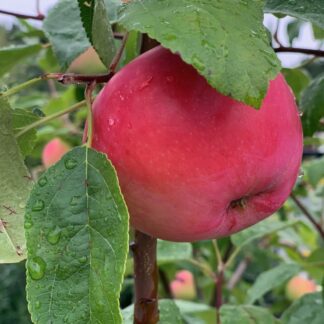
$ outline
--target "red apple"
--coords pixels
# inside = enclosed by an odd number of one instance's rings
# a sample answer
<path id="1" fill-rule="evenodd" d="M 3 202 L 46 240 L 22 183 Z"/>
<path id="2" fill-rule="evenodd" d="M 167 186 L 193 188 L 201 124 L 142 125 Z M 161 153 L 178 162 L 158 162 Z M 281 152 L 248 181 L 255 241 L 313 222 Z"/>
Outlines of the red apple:
<path id="1" fill-rule="evenodd" d="M 190 271 L 184 270 L 177 272 L 176 275 L 175 279 L 170 283 L 170 287 L 173 297 L 178 299 L 182 299 L 191 300 L 195 298 L 196 294 L 193 275 Z"/>
<path id="2" fill-rule="evenodd" d="M 182 61 L 179 56 L 162 47 L 157 47 L 134 60 L 113 77 L 96 98 L 94 105 L 94 128 L 93 147 L 107 154 L 116 168 L 124 196 L 130 212 L 132 225 L 139 230 L 162 239 L 174 241 L 192 241 L 223 237 L 239 231 L 260 221 L 280 208 L 289 195 L 298 175 L 302 154 L 302 131 L 300 119 L 293 95 L 282 75 L 271 81 L 268 92 L 259 111 L 219 93 L 191 66 Z"/>
<path id="3" fill-rule="evenodd" d="M 48 168 L 60 160 L 62 156 L 70 150 L 70 146 L 64 142 L 59 138 L 54 138 L 45 145 L 42 152 L 42 161 L 45 168 Z"/>
<path id="4" fill-rule="evenodd" d="M 305 278 L 300 275 L 294 277 L 287 283 L 286 290 L 286 295 L 289 300 L 294 301 L 306 294 L 311 293 L 313 293 L 317 291 L 317 287 L 315 283 L 311 280 Z"/>

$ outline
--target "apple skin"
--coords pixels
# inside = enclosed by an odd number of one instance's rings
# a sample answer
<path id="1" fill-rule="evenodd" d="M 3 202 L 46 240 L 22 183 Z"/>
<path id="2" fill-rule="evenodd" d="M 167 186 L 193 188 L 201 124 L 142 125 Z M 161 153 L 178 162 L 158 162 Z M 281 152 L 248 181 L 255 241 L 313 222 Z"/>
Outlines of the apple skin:
<path id="1" fill-rule="evenodd" d="M 196 294 L 193 275 L 190 271 L 184 270 L 180 270 L 182 271 L 177 272 L 175 278 L 170 284 L 170 286 L 171 292 L 174 298 L 179 299 L 191 300 L 195 298 Z"/>
<path id="2" fill-rule="evenodd" d="M 287 283 L 286 288 L 286 294 L 287 298 L 291 301 L 294 301 L 298 299 L 304 295 L 309 293 L 313 293 L 317 291 L 317 287 L 315 283 L 311 280 L 305 278 L 299 275 L 294 277 Z"/>
<path id="3" fill-rule="evenodd" d="M 71 148 L 69 145 L 64 142 L 59 138 L 54 138 L 45 145 L 42 152 L 42 162 L 45 167 L 45 168 L 49 168 L 52 165 L 59 161 L 64 154 L 68 152 Z"/>
<path id="4" fill-rule="evenodd" d="M 157 47 L 140 56 L 118 72 L 101 91 L 93 105 L 94 124 L 93 147 L 99 151 L 106 153 L 116 168 L 123 194 L 130 212 L 132 225 L 137 229 L 152 236 L 171 241 L 193 241 L 228 236 L 260 221 L 280 208 L 289 195 L 297 178 L 302 158 L 302 129 L 299 114 L 291 91 L 281 74 L 271 82 L 268 92 L 259 111 L 219 93 L 191 66 L 183 62 L 179 56 L 162 47 Z"/>

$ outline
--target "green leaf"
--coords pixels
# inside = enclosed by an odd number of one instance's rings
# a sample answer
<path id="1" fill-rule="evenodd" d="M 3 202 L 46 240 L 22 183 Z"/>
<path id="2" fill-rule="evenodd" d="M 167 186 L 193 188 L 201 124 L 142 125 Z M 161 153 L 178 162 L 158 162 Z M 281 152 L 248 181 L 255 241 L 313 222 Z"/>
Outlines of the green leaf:
<path id="1" fill-rule="evenodd" d="M 90 45 L 80 19 L 80 11 L 76 0 L 62 0 L 49 11 L 48 15 L 44 21 L 44 30 L 53 47 L 53 50 L 62 68 L 66 70 L 73 60 L 91 46 Z"/>
<path id="2" fill-rule="evenodd" d="M 158 239 L 157 250 L 157 255 L 158 263 L 160 264 L 172 262 L 176 261 L 187 260 L 192 258 L 192 247 L 190 243 L 176 243 L 167 241 L 159 240 Z"/>
<path id="3" fill-rule="evenodd" d="M 309 21 L 317 25 L 322 28 L 324 28 L 324 8 L 322 0 L 311 0 L 313 1 L 305 0 L 266 0 L 264 11 L 267 13 L 276 13 L 283 14 Z"/>
<path id="4" fill-rule="evenodd" d="M 4 75 L 6 73 L 12 69 L 16 64 L 25 59 L 29 57 L 38 53 L 42 48 L 43 47 L 39 44 L 36 44 L 32 45 L 27 45 L 11 47 L 3 48 L 0 49 L 0 76 Z"/>
<path id="5" fill-rule="evenodd" d="M 119 308 L 119 298 L 128 249 L 128 213 L 118 185 L 115 171 L 105 155 L 84 147 L 78 147 L 69 152 L 55 165 L 45 172 L 34 187 L 28 202 L 25 223 L 28 253 L 27 270 L 27 293 L 30 311 L 34 322 L 40 323 L 121 323 L 121 316 Z"/>
<path id="6" fill-rule="evenodd" d="M 91 43 L 96 50 L 99 56 L 102 61 L 106 66 L 108 68 L 116 52 L 113 33 L 112 29 L 110 25 L 108 17 L 104 0 L 96 0 L 89 2 L 82 0 L 78 0 L 81 16 L 84 28 L 88 38 Z"/>
<path id="7" fill-rule="evenodd" d="M 113 23 L 117 22 L 118 18 L 118 12 L 120 8 L 122 5 L 122 1 L 120 0 L 104 0 L 106 6 L 107 14 L 108 12 L 108 17 L 111 23 Z"/>
<path id="8" fill-rule="evenodd" d="M 272 218 L 260 222 L 238 233 L 231 236 L 231 240 L 234 245 L 238 247 L 241 247 L 252 242 L 253 240 L 261 238 L 264 236 L 294 225 L 299 222 L 294 220 L 285 222 L 279 221 Z"/>
<path id="9" fill-rule="evenodd" d="M 293 20 L 287 24 L 287 32 L 289 40 L 289 43 L 292 44 L 293 40 L 296 38 L 298 38 L 301 28 L 304 22 L 300 20 Z"/>
<path id="10" fill-rule="evenodd" d="M 251 288 L 247 291 L 246 304 L 252 304 L 260 298 L 266 293 L 279 286 L 285 283 L 289 279 L 295 275 L 300 271 L 300 266 L 293 264 L 288 264 L 282 263 L 276 267 L 260 274 Z"/>
<path id="11" fill-rule="evenodd" d="M 25 204 L 31 189 L 31 182 L 17 143 L 15 139 L 12 123 L 12 114 L 13 112 L 8 103 L 4 98 L 0 98 L 0 168 L 1 172 L 0 183 L 1 190 L 0 195 L 0 263 L 11 263 L 18 262 L 26 258 L 26 253 L 24 229 L 24 214 Z"/>
<path id="12" fill-rule="evenodd" d="M 174 301 L 166 299 L 160 299 L 159 302 L 159 310 L 160 318 L 158 323 L 161 324 L 183 324 L 183 323 L 180 312 L 177 306 L 174 302 Z M 131 305 L 126 308 L 122 310 L 123 320 L 123 324 L 133 324 L 134 310 L 134 305 Z"/>
<path id="13" fill-rule="evenodd" d="M 320 129 L 320 119 L 324 117 L 324 74 L 322 74 L 314 79 L 304 91 L 303 91 L 300 102 L 300 108 L 302 109 L 303 113 L 302 121 L 304 134 L 306 136 L 311 136 Z"/>
<path id="14" fill-rule="evenodd" d="M 305 323 L 310 324 L 322 324 L 324 316 L 324 307 L 322 297 L 320 293 L 316 293 L 314 294 L 307 294 L 297 300 L 283 313 L 282 318 L 282 324 L 303 324 Z"/>
<path id="15" fill-rule="evenodd" d="M 315 188 L 320 180 L 324 177 L 324 157 L 321 158 L 308 161 L 303 164 L 303 168 L 311 185 Z"/>
<path id="16" fill-rule="evenodd" d="M 175 302 L 177 306 L 180 310 L 181 316 L 185 319 L 185 323 L 189 322 L 190 323 L 196 323 L 194 324 L 203 323 L 216 323 L 216 309 L 205 304 L 197 303 L 188 301 L 180 300 L 175 300 Z"/>
<path id="17" fill-rule="evenodd" d="M 310 81 L 310 79 L 307 74 L 303 71 L 299 69 L 283 69 L 282 72 L 287 82 L 291 88 L 295 96 L 298 101 L 300 100 L 301 93 L 308 85 Z"/>
<path id="18" fill-rule="evenodd" d="M 322 28 L 319 27 L 315 25 L 312 26 L 313 30 L 313 34 L 315 39 L 320 39 L 320 40 L 324 39 L 324 27 Z"/>
<path id="19" fill-rule="evenodd" d="M 275 318 L 272 315 L 266 308 L 264 308 L 248 305 L 232 306 L 234 305 L 223 305 L 220 310 L 220 316 L 222 324 L 277 324 L 281 323 Z"/>
<path id="20" fill-rule="evenodd" d="M 274 52 L 268 44 L 268 38 L 263 24 L 262 1 L 258 0 L 243 1 L 239 0 L 221 0 L 217 1 L 197 0 L 148 0 L 144 1 L 134 0 L 124 6 L 120 16 L 119 22 L 128 30 L 136 30 L 149 35 L 174 52 L 179 52 L 183 60 L 192 65 L 206 78 L 209 83 L 221 93 L 258 108 L 266 93 L 269 81 L 275 77 L 280 69 L 280 64 Z"/>
<path id="21" fill-rule="evenodd" d="M 21 129 L 30 124 L 40 119 L 39 118 L 39 117 L 33 113 L 27 110 L 23 109 L 15 109 L 13 112 L 13 122 L 12 120 L 14 132 L 16 135 Z M 37 133 L 35 129 L 31 129 L 22 136 L 20 136 L 17 140 L 20 150 L 23 156 L 25 156 L 29 154 L 33 149 L 35 144 L 36 138 L 36 133 Z"/>

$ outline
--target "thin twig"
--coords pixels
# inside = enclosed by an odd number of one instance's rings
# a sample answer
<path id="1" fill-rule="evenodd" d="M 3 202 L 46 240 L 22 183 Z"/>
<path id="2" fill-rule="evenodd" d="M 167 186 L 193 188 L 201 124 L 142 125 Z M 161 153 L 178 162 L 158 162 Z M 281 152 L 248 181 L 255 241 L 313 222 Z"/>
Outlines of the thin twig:
<path id="1" fill-rule="evenodd" d="M 80 102 L 64 110 L 60 111 L 56 113 L 43 118 L 21 129 L 21 131 L 16 134 L 15 137 L 18 138 L 27 132 L 32 129 L 40 126 L 52 120 L 62 116 L 65 114 L 70 113 L 77 110 L 82 107 L 86 104 L 85 100 Z"/>
<path id="2" fill-rule="evenodd" d="M 310 55 L 314 55 L 320 57 L 324 57 L 324 51 L 322 50 L 318 50 L 305 48 L 291 47 L 279 46 L 281 47 L 274 48 L 274 51 L 278 53 L 282 52 L 299 53 Z"/>
<path id="3" fill-rule="evenodd" d="M 128 32 L 126 32 L 123 36 L 121 44 L 109 67 L 110 72 L 113 73 L 115 72 L 116 68 L 118 65 L 123 53 L 128 37 Z"/>
<path id="4" fill-rule="evenodd" d="M 18 18 L 23 19 L 27 19 L 40 20 L 40 21 L 44 20 L 45 16 L 43 14 L 31 15 L 26 14 L 22 14 L 15 12 L 8 11 L 4 10 L 0 10 L 0 14 L 4 14 L 17 17 Z"/>
<path id="5" fill-rule="evenodd" d="M 50 73 L 45 75 L 44 78 L 47 79 L 54 79 L 63 84 L 86 84 L 90 83 L 94 81 L 96 82 L 96 84 L 102 83 L 106 83 L 107 82 L 113 77 L 114 73 L 110 72 L 106 74 L 92 75 L 79 74 L 69 73 Z"/>
<path id="6" fill-rule="evenodd" d="M 322 238 L 323 240 L 324 238 L 324 230 L 320 225 L 310 213 L 307 209 L 293 193 L 291 193 L 290 197 L 309 220 L 314 226 L 317 230 Z"/>
<path id="7" fill-rule="evenodd" d="M 36 0 L 36 11 L 38 15 L 42 15 L 40 9 L 40 0 Z"/>
<path id="8" fill-rule="evenodd" d="M 239 264 L 233 274 L 229 280 L 227 284 L 227 288 L 230 290 L 232 290 L 240 280 L 246 269 L 248 265 L 251 261 L 250 257 L 245 257 Z"/>
<path id="9" fill-rule="evenodd" d="M 276 29 L 273 35 L 273 38 L 280 47 L 284 47 L 282 43 L 281 42 L 278 37 L 278 33 L 280 25 L 280 19 L 277 19 L 277 22 Z"/>

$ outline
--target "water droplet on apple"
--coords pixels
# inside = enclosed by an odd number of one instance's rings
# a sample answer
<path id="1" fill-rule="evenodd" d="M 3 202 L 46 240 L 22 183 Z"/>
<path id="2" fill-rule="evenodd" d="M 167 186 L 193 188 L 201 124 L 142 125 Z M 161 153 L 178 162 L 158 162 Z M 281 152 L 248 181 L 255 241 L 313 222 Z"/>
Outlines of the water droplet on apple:
<path id="1" fill-rule="evenodd" d="M 109 118 L 108 120 L 108 124 L 109 126 L 113 126 L 115 124 L 115 120 L 113 118 Z"/>
<path id="2" fill-rule="evenodd" d="M 167 82 L 170 83 L 174 81 L 174 77 L 172 76 L 167 76 L 166 79 Z"/>
<path id="3" fill-rule="evenodd" d="M 304 113 L 302 110 L 299 110 L 299 113 L 298 113 L 300 117 L 302 117 Z"/>
<path id="4" fill-rule="evenodd" d="M 27 269 L 30 276 L 33 280 L 39 280 L 43 278 L 45 273 L 46 268 L 46 264 L 44 260 L 41 257 L 37 256 L 28 261 Z"/>
<path id="5" fill-rule="evenodd" d="M 40 211 L 44 209 L 45 205 L 44 201 L 40 199 L 37 199 L 32 208 L 32 211 Z"/>

